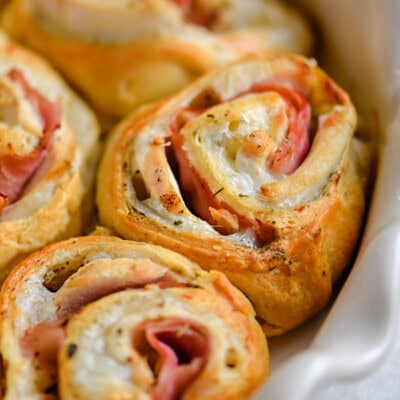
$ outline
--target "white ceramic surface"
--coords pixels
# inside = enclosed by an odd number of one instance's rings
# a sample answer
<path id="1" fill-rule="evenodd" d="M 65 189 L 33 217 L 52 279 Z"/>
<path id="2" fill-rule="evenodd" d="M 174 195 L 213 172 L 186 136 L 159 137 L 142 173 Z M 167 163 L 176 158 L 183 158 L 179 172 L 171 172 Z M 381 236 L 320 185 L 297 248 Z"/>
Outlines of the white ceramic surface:
<path id="1" fill-rule="evenodd" d="M 361 126 L 369 135 L 379 137 L 380 159 L 375 187 L 367 224 L 358 256 L 349 276 L 332 306 L 306 325 L 284 337 L 271 340 L 272 375 L 268 383 L 255 395 L 255 400 L 303 400 L 358 399 L 391 400 L 400 399 L 400 34 L 400 0 L 301 0 L 301 4 L 317 20 L 323 39 L 323 52 L 319 60 L 335 79 L 339 81 L 350 93 L 360 115 Z"/>

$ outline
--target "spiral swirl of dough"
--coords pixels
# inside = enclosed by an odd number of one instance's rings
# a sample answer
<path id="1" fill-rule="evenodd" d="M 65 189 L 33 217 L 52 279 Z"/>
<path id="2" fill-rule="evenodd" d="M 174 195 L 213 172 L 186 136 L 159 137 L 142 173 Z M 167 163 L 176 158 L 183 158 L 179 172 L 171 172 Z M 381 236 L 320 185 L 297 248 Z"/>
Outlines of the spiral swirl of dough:
<path id="1" fill-rule="evenodd" d="M 166 400 L 181 399 L 246 399 L 268 376 L 269 365 L 268 350 L 265 336 L 254 318 L 254 312 L 248 300 L 218 271 L 206 272 L 182 256 L 161 247 L 104 236 L 86 236 L 51 245 L 29 257 L 10 274 L 2 289 L 0 327 L 5 399 L 27 398 L 36 399 L 113 399 L 117 398 Z"/>
<path id="2" fill-rule="evenodd" d="M 0 281 L 2 282 L 11 267 L 25 256 L 47 244 L 69 236 L 79 234 L 91 213 L 89 195 L 93 186 L 94 166 L 97 156 L 97 143 L 99 131 L 95 117 L 85 104 L 73 93 L 47 64 L 36 56 L 12 43 L 4 34 L 0 34 L 0 212 Z"/>
<path id="3" fill-rule="evenodd" d="M 32 0 L 13 0 L 4 12 L 3 23 L 9 33 L 46 56 L 86 95 L 99 111 L 113 117 L 120 117 L 139 105 L 173 93 L 209 69 L 219 65 L 223 65 L 247 56 L 277 50 L 305 53 L 309 51 L 312 42 L 310 29 L 301 14 L 275 0 L 157 0 L 112 0 L 68 0 L 64 1 Z"/>
<path id="4" fill-rule="evenodd" d="M 280 333 L 294 327 L 321 308 L 329 299 L 332 285 L 348 262 L 358 234 L 364 208 L 364 192 L 366 173 L 360 162 L 366 151 L 353 136 L 356 123 L 356 113 L 346 93 L 340 88 L 311 60 L 299 56 L 283 55 L 262 59 L 242 62 L 210 74 L 165 102 L 143 108 L 126 119 L 111 135 L 99 170 L 97 198 L 101 220 L 127 238 L 150 241 L 181 252 L 205 268 L 222 270 L 252 300 L 259 318 L 268 334 Z"/>

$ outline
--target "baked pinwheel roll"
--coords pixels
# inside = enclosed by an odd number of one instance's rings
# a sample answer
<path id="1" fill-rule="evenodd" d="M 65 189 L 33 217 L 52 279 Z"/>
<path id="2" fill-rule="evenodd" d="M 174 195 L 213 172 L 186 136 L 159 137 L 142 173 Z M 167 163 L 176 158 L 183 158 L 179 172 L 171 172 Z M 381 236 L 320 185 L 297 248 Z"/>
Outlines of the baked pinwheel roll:
<path id="1" fill-rule="evenodd" d="M 2 282 L 10 268 L 28 254 L 49 243 L 81 232 L 90 212 L 90 199 L 97 149 L 98 127 L 94 115 L 80 99 L 72 93 L 55 72 L 36 56 L 16 46 L 0 33 L 0 233 L 0 282 Z"/>
<path id="2" fill-rule="evenodd" d="M 207 269 L 219 269 L 252 300 L 262 327 L 268 335 L 279 334 L 298 325 L 323 307 L 330 297 L 332 287 L 348 261 L 357 238 L 364 208 L 364 191 L 366 172 L 362 161 L 366 155 L 366 147 L 353 137 L 356 121 L 356 113 L 347 95 L 311 60 L 298 56 L 285 55 L 263 59 L 246 61 L 209 74 L 162 104 L 146 107 L 132 115 L 116 128 L 109 139 L 99 170 L 97 200 L 101 221 L 127 238 L 152 242 L 180 252 Z"/>
<path id="3" fill-rule="evenodd" d="M 266 339 L 254 316 L 254 311 L 247 299 L 221 273 L 214 271 L 208 273 L 182 256 L 161 247 L 104 236 L 86 236 L 51 245 L 32 255 L 15 268 L 3 285 L 0 302 L 1 316 L 0 322 L 1 352 L 3 363 L 3 391 L 5 400 L 26 399 L 101 400 L 110 399 L 150 399 L 159 400 L 188 399 L 247 399 L 269 374 L 269 359 Z"/>
<path id="4" fill-rule="evenodd" d="M 305 53 L 310 49 L 311 33 L 302 16 L 275 0 L 120 0 L 116 1 L 102 0 L 12 0 L 5 12 L 3 24 L 12 35 L 45 55 L 86 95 L 99 111 L 113 117 L 120 117 L 139 105 L 173 93 L 212 67 L 228 63 L 243 57 L 272 50 L 285 50 Z"/>

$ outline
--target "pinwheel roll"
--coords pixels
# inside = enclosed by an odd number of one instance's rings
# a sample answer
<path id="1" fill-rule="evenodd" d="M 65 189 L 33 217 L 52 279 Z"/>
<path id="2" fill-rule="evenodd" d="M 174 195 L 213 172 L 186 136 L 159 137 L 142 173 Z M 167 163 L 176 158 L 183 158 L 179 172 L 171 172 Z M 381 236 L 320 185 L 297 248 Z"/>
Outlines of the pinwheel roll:
<path id="1" fill-rule="evenodd" d="M 49 243 L 71 235 L 80 233 L 89 216 L 89 193 L 94 176 L 98 129 L 94 115 L 44 62 L 32 54 L 18 47 L 0 33 L 0 246 L 0 282 L 2 282 L 9 269 L 23 257 Z"/>
<path id="2" fill-rule="evenodd" d="M 330 297 L 332 287 L 348 261 L 357 238 L 364 208 L 364 188 L 366 173 L 362 160 L 366 155 L 366 147 L 353 137 L 356 120 L 356 113 L 347 95 L 311 60 L 298 56 L 280 56 L 243 62 L 208 75 L 164 103 L 146 107 L 126 119 L 111 135 L 99 170 L 97 199 L 101 220 L 124 237 L 156 243 L 175 250 L 198 262 L 203 268 L 223 271 L 253 302 L 260 322 L 268 335 L 278 334 L 296 326 L 322 308 Z"/>
<path id="3" fill-rule="evenodd" d="M 269 368 L 268 349 L 264 334 L 254 318 L 254 312 L 248 300 L 218 271 L 206 272 L 183 256 L 160 247 L 103 236 L 86 236 L 51 245 L 22 262 L 10 275 L 4 284 L 0 301 L 1 313 L 0 328 L 4 383 L 3 391 L 5 400 L 24 399 L 102 400 L 109 399 L 246 399 L 257 386 L 267 377 Z"/>
<path id="4" fill-rule="evenodd" d="M 179 89 L 211 67 L 228 63 L 251 54 L 258 54 L 273 50 L 286 50 L 298 52 L 308 52 L 311 41 L 311 33 L 302 16 L 275 0 L 120 0 L 116 1 L 102 0 L 68 0 L 62 1 L 40 0 L 14 0 L 6 10 L 3 20 L 5 28 L 17 38 L 45 55 L 80 89 L 101 112 L 114 117 L 120 117 L 138 105 L 170 94 Z"/>

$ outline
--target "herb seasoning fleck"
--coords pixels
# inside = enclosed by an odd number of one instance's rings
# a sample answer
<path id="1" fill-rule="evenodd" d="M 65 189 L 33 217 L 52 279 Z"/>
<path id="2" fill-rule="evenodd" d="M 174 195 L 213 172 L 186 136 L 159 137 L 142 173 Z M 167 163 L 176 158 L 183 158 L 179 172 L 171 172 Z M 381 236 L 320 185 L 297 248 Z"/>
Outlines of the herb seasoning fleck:
<path id="1" fill-rule="evenodd" d="M 69 345 L 67 349 L 67 356 L 70 358 L 74 356 L 72 355 L 74 355 L 76 351 L 78 346 L 76 344 L 72 343 L 70 344 Z"/>
<path id="2" fill-rule="evenodd" d="M 224 187 L 223 187 L 219 189 L 213 194 L 215 196 L 222 192 L 224 189 Z"/>

